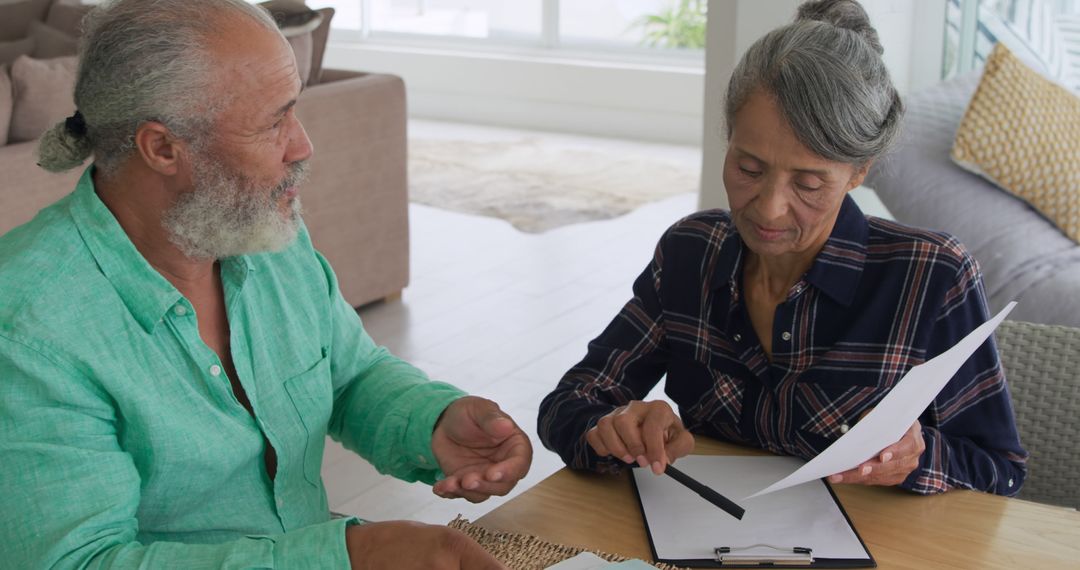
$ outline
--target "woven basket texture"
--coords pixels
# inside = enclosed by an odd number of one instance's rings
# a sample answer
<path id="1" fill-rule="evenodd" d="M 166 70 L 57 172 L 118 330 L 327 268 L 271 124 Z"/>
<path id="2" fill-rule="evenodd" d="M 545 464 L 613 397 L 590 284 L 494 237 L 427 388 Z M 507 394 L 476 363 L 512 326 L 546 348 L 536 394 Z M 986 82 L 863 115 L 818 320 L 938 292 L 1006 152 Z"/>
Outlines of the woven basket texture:
<path id="1" fill-rule="evenodd" d="M 1000 354 L 1010 390 L 1022 443 L 1030 453 L 1028 477 L 1018 496 L 1030 500 L 1080 509 L 1080 329 L 1054 325 L 1047 325 L 1005 320 L 995 334 Z"/>
<path id="2" fill-rule="evenodd" d="M 512 533 L 491 531 L 472 523 L 468 520 L 459 516 L 449 523 L 449 527 L 457 529 L 474 539 L 486 550 L 512 570 L 542 570 L 552 565 L 580 554 L 585 549 L 547 542 L 534 536 Z M 612 562 L 620 562 L 628 559 L 615 555 L 593 551 L 597 556 Z M 665 564 L 653 565 L 662 570 L 681 570 L 681 568 Z"/>

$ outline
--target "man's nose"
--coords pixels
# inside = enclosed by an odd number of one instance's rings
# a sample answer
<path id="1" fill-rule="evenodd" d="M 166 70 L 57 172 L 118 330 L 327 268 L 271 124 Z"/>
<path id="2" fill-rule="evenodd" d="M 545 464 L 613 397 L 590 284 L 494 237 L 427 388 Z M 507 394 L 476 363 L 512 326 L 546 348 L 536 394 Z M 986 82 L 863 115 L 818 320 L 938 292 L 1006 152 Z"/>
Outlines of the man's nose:
<path id="1" fill-rule="evenodd" d="M 298 119 L 294 117 L 289 141 L 283 161 L 286 163 L 293 163 L 309 159 L 313 153 L 313 146 L 303 126 Z"/>

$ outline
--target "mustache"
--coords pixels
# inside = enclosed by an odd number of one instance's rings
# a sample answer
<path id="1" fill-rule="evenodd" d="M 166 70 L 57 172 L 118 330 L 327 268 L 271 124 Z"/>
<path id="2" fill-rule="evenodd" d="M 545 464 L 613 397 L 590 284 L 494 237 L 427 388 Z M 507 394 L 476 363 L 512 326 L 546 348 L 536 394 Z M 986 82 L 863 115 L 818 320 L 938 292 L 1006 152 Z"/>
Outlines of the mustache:
<path id="1" fill-rule="evenodd" d="M 302 160 L 291 164 L 289 167 L 289 171 L 285 178 L 274 188 L 271 195 L 276 199 L 284 195 L 290 187 L 298 186 L 305 183 L 310 173 L 310 165 L 308 160 Z"/>

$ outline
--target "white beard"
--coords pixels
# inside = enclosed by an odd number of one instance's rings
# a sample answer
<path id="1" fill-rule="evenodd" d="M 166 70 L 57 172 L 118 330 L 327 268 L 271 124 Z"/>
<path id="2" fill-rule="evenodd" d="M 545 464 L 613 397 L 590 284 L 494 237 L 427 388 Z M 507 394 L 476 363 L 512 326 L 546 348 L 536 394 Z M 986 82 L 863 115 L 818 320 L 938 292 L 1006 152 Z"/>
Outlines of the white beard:
<path id="1" fill-rule="evenodd" d="M 281 251 L 293 242 L 298 234 L 302 210 L 299 198 L 292 199 L 290 213 L 283 214 L 279 205 L 281 198 L 290 187 L 299 185 L 307 178 L 308 166 L 306 161 L 294 163 L 284 180 L 272 188 L 260 188 L 242 173 L 228 169 L 220 160 L 198 153 L 199 166 L 193 175 L 193 190 L 178 197 L 163 217 L 163 224 L 170 236 L 170 240 L 190 259 L 215 260 L 238 255 L 266 252 Z"/>

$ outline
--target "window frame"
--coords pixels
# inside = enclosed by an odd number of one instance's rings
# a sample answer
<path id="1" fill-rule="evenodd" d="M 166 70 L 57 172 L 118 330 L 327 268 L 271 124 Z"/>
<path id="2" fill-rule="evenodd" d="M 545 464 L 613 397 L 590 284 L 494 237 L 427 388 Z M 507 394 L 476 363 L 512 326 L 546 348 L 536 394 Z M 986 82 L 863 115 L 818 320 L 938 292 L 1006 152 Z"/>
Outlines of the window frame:
<path id="1" fill-rule="evenodd" d="M 331 28 L 334 41 L 377 46 L 400 47 L 480 53 L 494 53 L 517 56 L 564 60 L 584 60 L 700 69 L 704 67 L 705 49 L 656 48 L 597 40 L 563 38 L 560 33 L 560 3 L 565 0 L 541 0 L 541 27 L 539 36 L 507 34 L 495 37 L 481 38 L 376 30 L 372 28 L 370 15 L 373 11 L 373 0 L 352 0 L 360 4 L 360 29 Z"/>

